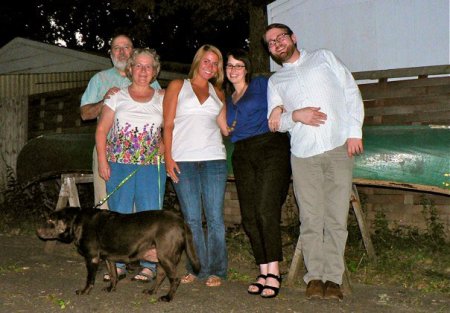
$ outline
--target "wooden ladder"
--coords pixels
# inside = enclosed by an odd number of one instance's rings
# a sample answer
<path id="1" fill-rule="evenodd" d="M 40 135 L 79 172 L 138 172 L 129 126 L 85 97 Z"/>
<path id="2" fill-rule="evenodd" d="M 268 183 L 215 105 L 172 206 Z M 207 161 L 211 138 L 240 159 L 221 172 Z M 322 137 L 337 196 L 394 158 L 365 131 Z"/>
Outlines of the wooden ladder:
<path id="1" fill-rule="evenodd" d="M 350 202 L 355 214 L 362 236 L 363 242 L 369 258 L 372 262 L 376 260 L 376 256 L 371 239 L 369 231 L 366 225 L 365 219 L 362 210 L 359 195 L 356 187 L 353 183 Z M 301 268 L 304 266 L 303 261 L 303 257 L 301 241 L 299 236 L 292 261 L 291 263 L 286 281 L 286 285 L 293 285 L 299 273 Z M 345 294 L 349 294 L 352 292 L 351 287 L 351 283 L 347 267 L 345 264 L 345 271 L 343 277 L 343 291 Z"/>

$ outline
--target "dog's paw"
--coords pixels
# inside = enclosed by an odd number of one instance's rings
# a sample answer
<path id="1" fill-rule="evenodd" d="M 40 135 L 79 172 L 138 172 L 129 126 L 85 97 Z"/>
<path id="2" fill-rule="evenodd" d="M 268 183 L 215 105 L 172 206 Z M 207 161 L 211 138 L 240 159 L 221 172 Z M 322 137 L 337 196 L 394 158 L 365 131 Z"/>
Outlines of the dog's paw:
<path id="1" fill-rule="evenodd" d="M 113 286 L 110 286 L 102 288 L 102 291 L 109 292 L 115 291 L 117 289 L 112 287 Z"/>
<path id="2" fill-rule="evenodd" d="M 92 287 L 86 287 L 88 288 L 80 289 L 79 289 L 74 292 L 78 295 L 89 295 L 89 294 L 92 289 Z"/>
<path id="3" fill-rule="evenodd" d="M 154 294 L 154 288 L 149 288 L 151 289 L 144 289 L 142 292 L 145 294 L 151 295 Z"/>
<path id="4" fill-rule="evenodd" d="M 173 298 L 168 295 L 164 295 L 166 296 L 161 296 L 158 300 L 158 301 L 163 302 L 170 302 L 172 299 Z"/>

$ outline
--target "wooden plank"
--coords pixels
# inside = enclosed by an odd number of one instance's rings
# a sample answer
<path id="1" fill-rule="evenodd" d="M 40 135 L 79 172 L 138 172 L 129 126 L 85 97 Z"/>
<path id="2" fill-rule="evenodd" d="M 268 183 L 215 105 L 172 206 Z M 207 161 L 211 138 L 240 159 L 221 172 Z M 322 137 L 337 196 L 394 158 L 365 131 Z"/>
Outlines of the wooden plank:
<path id="1" fill-rule="evenodd" d="M 402 80 L 388 81 L 369 83 L 362 83 L 358 85 L 360 89 L 370 89 L 380 85 L 386 86 L 388 88 L 397 88 L 418 87 L 429 86 L 450 85 L 450 76 L 445 77 L 420 78 L 422 79 L 415 78 L 411 79 L 412 78 L 405 78 Z"/>
<path id="2" fill-rule="evenodd" d="M 397 115 L 417 113 L 426 112 L 448 112 L 449 108 L 450 102 L 446 103 L 435 103 L 431 102 L 427 104 L 395 105 L 388 105 L 380 106 L 378 105 L 374 107 L 365 107 L 365 116 L 380 115 Z"/>
<path id="3" fill-rule="evenodd" d="M 70 189 L 67 187 L 69 187 L 66 182 L 66 180 L 61 177 L 61 186 L 56 206 L 55 211 L 61 210 L 62 208 L 66 207 L 68 202 Z M 52 253 L 56 245 L 56 241 L 46 241 L 44 248 L 44 252 L 47 253 Z"/>
<path id="4" fill-rule="evenodd" d="M 291 263 L 286 281 L 286 286 L 291 286 L 295 284 L 297 276 L 304 265 L 303 260 L 302 248 L 301 243 L 300 237 L 299 235 L 293 257 Z"/>
<path id="5" fill-rule="evenodd" d="M 418 96 L 445 95 L 450 94 L 450 84 L 448 85 L 431 86 L 409 87 L 405 87 L 387 88 L 383 86 L 374 86 L 371 88 L 360 88 L 363 99 L 373 99 L 396 98 L 409 97 Z"/>
<path id="6" fill-rule="evenodd" d="M 450 111 L 445 112 L 417 112 L 410 114 L 388 115 L 383 115 L 383 125 L 404 125 L 411 124 L 418 125 L 437 124 L 441 124 L 448 125 L 450 122 Z"/>
<path id="7" fill-rule="evenodd" d="M 442 188 L 431 186 L 416 184 L 402 183 L 390 181 L 372 180 L 366 179 L 354 178 L 352 183 L 359 185 L 371 186 L 388 187 L 397 188 L 401 189 L 412 190 L 424 192 L 431 192 L 446 195 L 450 195 L 450 188 Z"/>
<path id="8" fill-rule="evenodd" d="M 68 177 L 65 179 L 69 190 L 69 205 L 72 207 L 78 207 L 82 206 L 80 204 L 79 197 L 76 184 L 75 179 L 74 177 Z"/>
<path id="9" fill-rule="evenodd" d="M 371 261 L 376 261 L 376 257 L 375 250 L 373 246 L 369 231 L 366 225 L 365 218 L 363 214 L 360 200 L 358 192 L 356 187 L 353 183 L 352 188 L 351 203 L 357 220 L 362 237 L 364 245 L 366 249 L 368 256 Z"/>
<path id="10" fill-rule="evenodd" d="M 414 76 L 425 75 L 433 75 L 450 74 L 450 65 L 436 65 L 438 66 L 433 66 L 417 67 L 409 68 L 393 69 L 373 71 L 369 71 L 353 72 L 353 77 L 357 80 L 371 79 L 390 78 L 410 77 Z"/>
<path id="11" fill-rule="evenodd" d="M 425 106 L 439 104 L 448 110 L 450 105 L 450 94 L 445 94 L 443 95 L 431 95 L 411 97 L 406 96 L 401 98 L 387 98 L 376 100 L 370 99 L 372 100 L 364 100 L 364 104 L 365 108 L 370 108 L 380 106 L 386 107 L 391 106 L 409 106 L 420 105 Z"/>
<path id="12" fill-rule="evenodd" d="M 366 116 L 364 120 L 364 126 L 386 125 L 384 126 L 393 125 L 450 125 L 450 112 L 435 112 L 437 113 L 424 112 L 422 113 L 418 112 L 413 114 L 393 115 L 380 115 Z"/>

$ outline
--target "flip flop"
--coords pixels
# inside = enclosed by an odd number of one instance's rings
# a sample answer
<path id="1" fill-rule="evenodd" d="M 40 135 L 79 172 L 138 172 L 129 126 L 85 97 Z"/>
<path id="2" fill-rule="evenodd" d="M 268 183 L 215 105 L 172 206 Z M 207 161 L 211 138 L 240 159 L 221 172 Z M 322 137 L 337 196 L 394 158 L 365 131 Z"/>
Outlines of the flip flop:
<path id="1" fill-rule="evenodd" d="M 205 281 L 206 286 L 211 287 L 216 287 L 221 286 L 222 282 L 221 278 L 217 276 L 213 275 L 210 275 L 206 281 L 206 283 Z"/>
<path id="2" fill-rule="evenodd" d="M 187 284 L 192 283 L 197 280 L 197 277 L 194 275 L 190 273 L 188 273 L 186 274 L 182 277 L 180 282 L 183 284 Z"/>
<path id="3" fill-rule="evenodd" d="M 155 276 L 154 272 L 152 270 L 148 269 L 150 272 L 151 273 L 147 273 L 143 271 L 143 269 L 130 280 L 135 281 L 137 281 L 145 283 L 147 283 L 153 280 Z"/>

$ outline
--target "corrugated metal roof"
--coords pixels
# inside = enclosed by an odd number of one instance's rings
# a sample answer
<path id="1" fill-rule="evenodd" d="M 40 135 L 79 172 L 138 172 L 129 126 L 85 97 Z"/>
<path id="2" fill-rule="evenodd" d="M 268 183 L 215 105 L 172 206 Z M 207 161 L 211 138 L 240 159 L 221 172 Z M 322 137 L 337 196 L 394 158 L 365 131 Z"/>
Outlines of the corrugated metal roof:
<path id="1" fill-rule="evenodd" d="M 96 71 L 108 68 L 112 66 L 110 58 L 98 56 L 88 53 L 79 51 L 18 37 L 16 37 L 0 49 L 0 74 L 46 73 L 65 72 Z"/>

